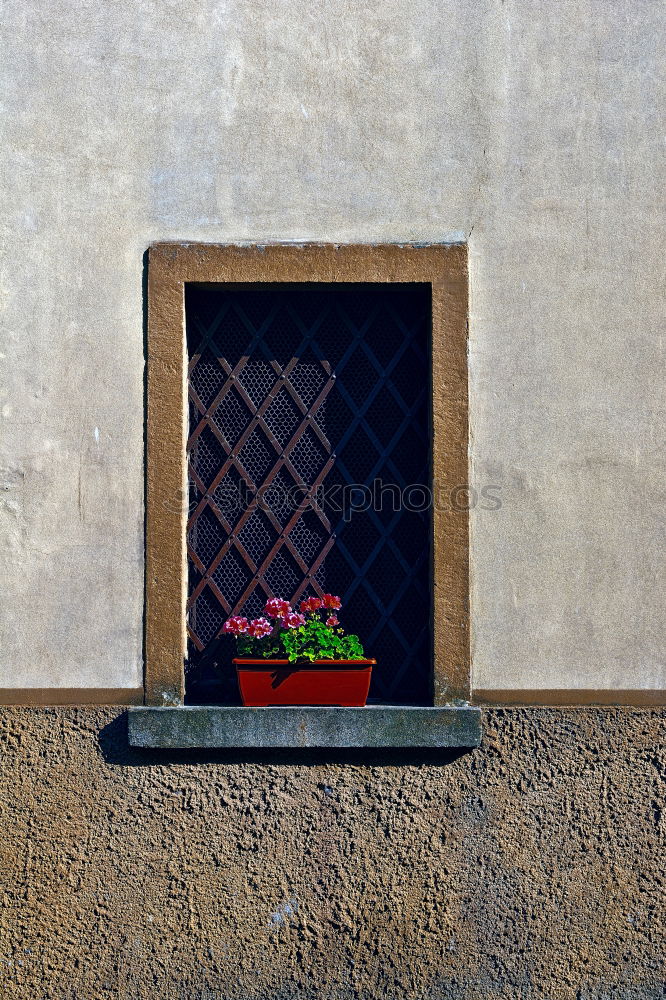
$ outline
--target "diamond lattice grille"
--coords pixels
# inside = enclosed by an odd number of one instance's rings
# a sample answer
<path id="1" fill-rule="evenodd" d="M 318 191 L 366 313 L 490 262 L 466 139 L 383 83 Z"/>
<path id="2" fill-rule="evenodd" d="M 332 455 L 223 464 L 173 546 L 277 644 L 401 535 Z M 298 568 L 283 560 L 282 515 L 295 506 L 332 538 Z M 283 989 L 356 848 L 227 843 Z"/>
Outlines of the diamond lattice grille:
<path id="1" fill-rule="evenodd" d="M 188 449 L 190 487 L 188 628 L 190 643 L 188 681 L 190 697 L 224 700 L 232 696 L 231 671 L 211 669 L 216 660 L 224 668 L 233 654 L 233 645 L 218 633 L 230 613 L 256 617 L 268 596 L 283 596 L 293 601 L 330 590 L 343 596 L 345 629 L 360 634 L 368 655 L 378 658 L 370 699 L 385 702 L 418 703 L 430 700 L 430 513 L 406 508 L 399 497 L 411 483 L 429 484 L 429 287 L 421 285 L 323 285 L 298 286 L 187 286 L 186 303 L 189 358 L 190 423 Z M 377 479 L 385 486 L 381 501 L 351 515 L 343 509 L 343 490 L 356 483 L 355 502 Z"/>

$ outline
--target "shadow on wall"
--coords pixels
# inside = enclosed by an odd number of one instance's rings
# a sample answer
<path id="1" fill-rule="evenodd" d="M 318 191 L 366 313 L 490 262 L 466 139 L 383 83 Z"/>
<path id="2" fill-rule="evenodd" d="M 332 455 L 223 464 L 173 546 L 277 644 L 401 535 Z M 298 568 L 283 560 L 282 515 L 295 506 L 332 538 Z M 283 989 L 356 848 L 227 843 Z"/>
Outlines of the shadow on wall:
<path id="1" fill-rule="evenodd" d="M 294 766 L 317 766 L 323 764 L 339 764 L 377 766 L 447 766 L 472 751 L 468 748 L 454 749 L 367 749 L 363 748 L 317 749 L 284 748 L 253 750 L 244 749 L 196 750 L 166 750 L 138 749 L 128 745 L 127 712 L 122 713 L 99 732 L 99 747 L 106 763 L 125 766 L 150 766 L 170 764 L 224 764 L 235 765 L 243 763 Z"/>

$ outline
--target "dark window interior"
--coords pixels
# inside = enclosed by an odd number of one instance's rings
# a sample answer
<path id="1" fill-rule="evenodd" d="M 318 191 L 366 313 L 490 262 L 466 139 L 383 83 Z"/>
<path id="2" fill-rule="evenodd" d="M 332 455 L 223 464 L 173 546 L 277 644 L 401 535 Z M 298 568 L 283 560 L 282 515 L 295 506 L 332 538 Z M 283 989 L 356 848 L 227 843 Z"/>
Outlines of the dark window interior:
<path id="1" fill-rule="evenodd" d="M 422 491 L 405 489 L 414 484 L 430 486 L 431 294 L 428 284 L 314 284 L 186 285 L 186 318 L 189 365 L 188 659 L 186 681 L 188 703 L 237 703 L 233 640 L 218 633 L 231 613 L 257 617 L 269 596 L 297 601 L 311 594 L 332 593 L 342 596 L 341 624 L 361 637 L 367 655 L 376 659 L 370 703 L 427 704 L 432 700 L 431 514 Z"/>

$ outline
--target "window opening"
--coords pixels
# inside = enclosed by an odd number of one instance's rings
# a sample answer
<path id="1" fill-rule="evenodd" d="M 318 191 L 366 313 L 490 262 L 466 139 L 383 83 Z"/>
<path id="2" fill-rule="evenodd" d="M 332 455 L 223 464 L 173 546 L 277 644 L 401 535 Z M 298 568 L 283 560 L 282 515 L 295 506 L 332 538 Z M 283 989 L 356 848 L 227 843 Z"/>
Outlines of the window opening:
<path id="1" fill-rule="evenodd" d="M 234 613 L 256 618 L 269 596 L 281 596 L 295 602 L 313 594 L 340 593 L 344 628 L 361 636 L 367 654 L 377 659 L 369 701 L 375 703 L 432 704 L 432 683 L 431 488 L 431 284 L 393 283 L 237 285 L 187 283 L 185 297 L 189 376 L 188 478 L 189 482 L 186 700 L 192 703 L 237 703 L 234 672 L 230 670 L 234 640 L 219 634 L 224 620 Z"/>

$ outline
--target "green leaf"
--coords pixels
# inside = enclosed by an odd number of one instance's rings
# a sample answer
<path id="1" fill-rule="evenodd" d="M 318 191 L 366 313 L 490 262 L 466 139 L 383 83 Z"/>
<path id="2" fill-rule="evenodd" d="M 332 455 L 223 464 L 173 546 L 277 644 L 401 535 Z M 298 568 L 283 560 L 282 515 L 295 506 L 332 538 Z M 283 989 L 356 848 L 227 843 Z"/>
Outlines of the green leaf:
<path id="1" fill-rule="evenodd" d="M 286 657 L 292 663 L 304 660 L 311 662 L 318 659 L 334 660 L 339 659 L 363 659 L 365 655 L 358 636 L 345 634 L 341 627 L 335 628 L 328 626 L 317 616 L 310 616 L 304 625 L 294 629 L 283 629 L 278 634 L 257 639 L 246 636 L 237 636 L 237 650 L 239 655 L 261 658 Z"/>

